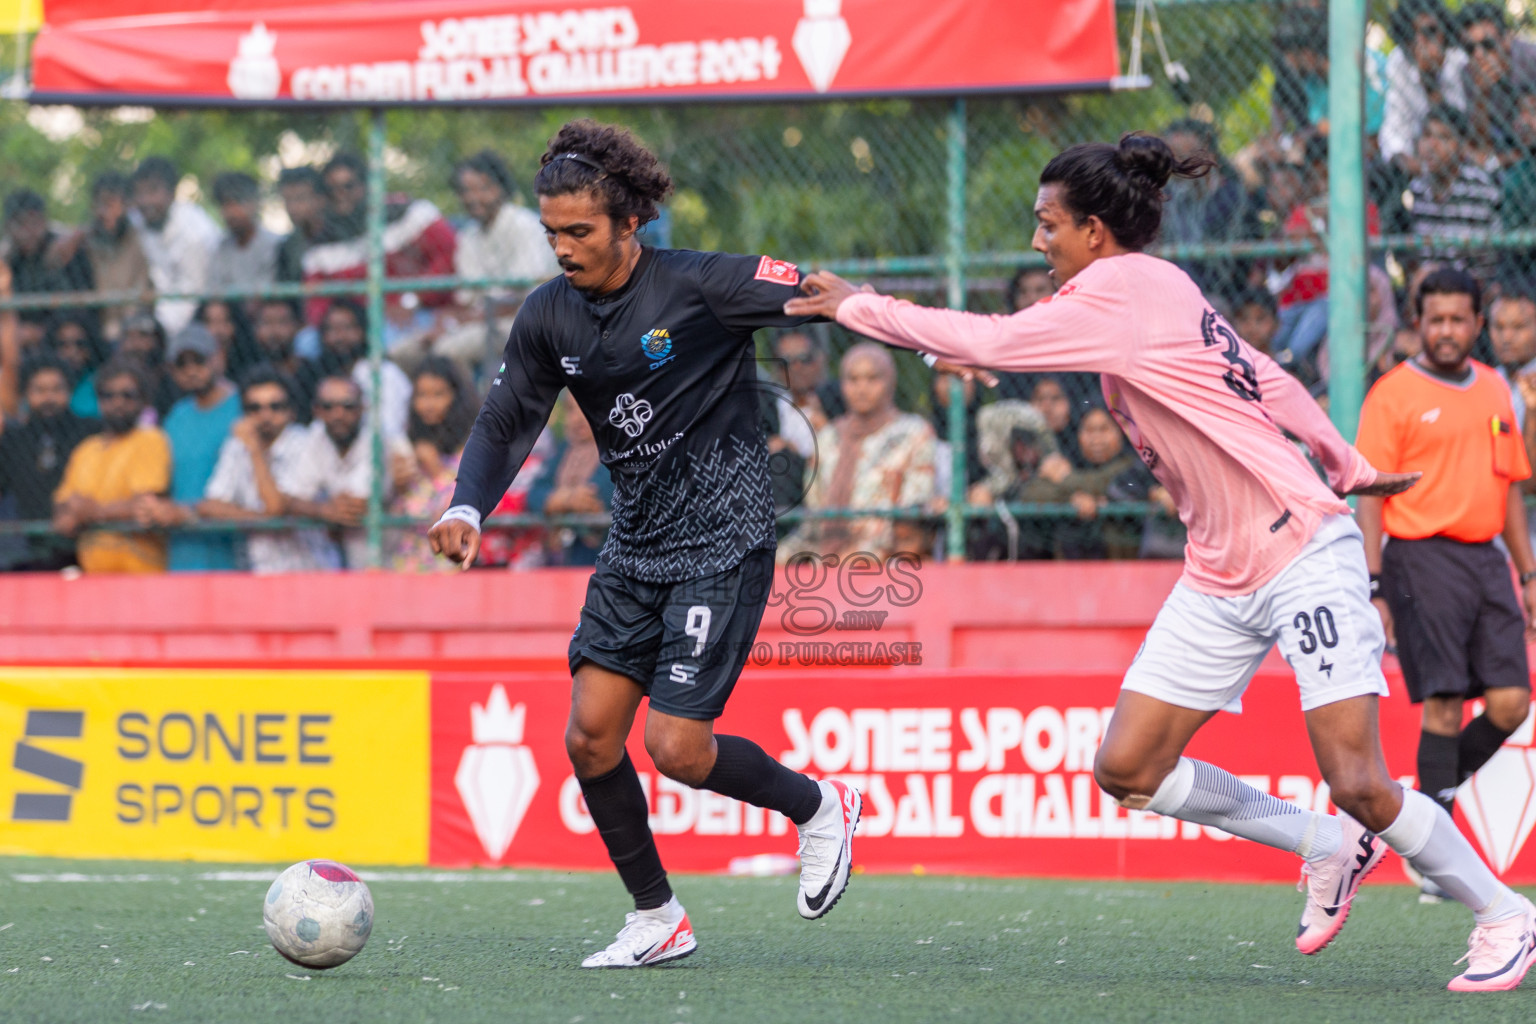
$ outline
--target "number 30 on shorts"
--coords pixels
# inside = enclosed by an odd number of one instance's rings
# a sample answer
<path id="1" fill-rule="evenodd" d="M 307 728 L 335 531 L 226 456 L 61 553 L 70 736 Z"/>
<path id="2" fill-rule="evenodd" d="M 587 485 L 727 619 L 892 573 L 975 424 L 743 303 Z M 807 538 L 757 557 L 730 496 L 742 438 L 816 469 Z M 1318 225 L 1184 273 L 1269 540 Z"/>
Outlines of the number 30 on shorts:
<path id="1" fill-rule="evenodd" d="M 1315 652 L 1320 646 L 1331 649 L 1337 645 L 1339 639 L 1333 614 L 1327 606 L 1320 606 L 1310 616 L 1305 612 L 1297 613 L 1292 624 L 1300 633 L 1300 650 L 1302 654 L 1310 654 Z"/>

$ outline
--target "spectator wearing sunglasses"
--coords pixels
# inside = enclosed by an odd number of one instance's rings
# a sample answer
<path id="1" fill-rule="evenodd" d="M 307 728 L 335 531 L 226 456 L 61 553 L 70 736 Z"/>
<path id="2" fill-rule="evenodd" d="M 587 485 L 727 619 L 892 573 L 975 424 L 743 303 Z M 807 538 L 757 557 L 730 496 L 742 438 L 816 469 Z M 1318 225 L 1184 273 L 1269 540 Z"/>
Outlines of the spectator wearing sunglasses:
<path id="1" fill-rule="evenodd" d="M 1518 132 L 1518 99 L 1520 94 L 1536 82 L 1536 44 L 1512 37 L 1504 4 L 1477 2 L 1464 5 L 1460 13 L 1462 46 L 1469 58 L 1463 73 L 1463 82 L 1472 132 L 1470 148 L 1486 169 L 1493 170 L 1511 165 L 1521 156 Z"/>
<path id="2" fill-rule="evenodd" d="M 166 416 L 163 428 L 171 446 L 173 465 L 169 498 L 147 497 L 142 502 L 142 519 L 146 524 L 171 529 L 190 525 L 197 519 L 196 504 L 200 502 L 217 463 L 222 445 L 241 414 L 240 398 L 234 386 L 225 377 L 225 356 L 217 340 L 205 326 L 194 321 L 175 336 L 168 348 L 167 359 L 173 381 L 187 396 L 177 401 Z M 232 534 L 185 531 L 171 533 L 167 567 L 172 571 L 229 571 L 237 568 L 236 539 Z"/>
<path id="3" fill-rule="evenodd" d="M 353 569 L 366 568 L 366 538 L 362 528 L 372 485 L 373 466 L 371 432 L 363 429 L 365 405 L 362 391 L 352 377 L 332 375 L 319 381 L 314 406 L 314 422 L 310 425 L 295 473 L 284 482 L 285 508 L 289 514 L 322 520 L 337 528 L 341 543 L 339 550 L 332 549 L 315 569 L 343 566 Z M 385 499 L 389 499 L 389 479 L 384 479 Z"/>
<path id="4" fill-rule="evenodd" d="M 762 411 L 768 437 L 770 475 L 776 509 L 781 511 L 797 506 L 804 493 L 805 468 L 813 460 L 816 434 L 845 408 L 837 383 L 828 379 L 826 350 L 820 339 L 799 330 L 781 334 L 773 343 L 774 369 L 784 387 L 765 390 Z M 789 532 L 790 526 L 780 526 L 781 537 Z"/>
<path id="5" fill-rule="evenodd" d="M 53 522 L 57 533 L 78 539 L 78 563 L 86 573 L 156 573 L 166 569 L 166 547 L 164 535 L 96 528 L 113 524 L 142 522 L 143 500 L 165 494 L 171 482 L 171 452 L 165 433 L 158 428 L 138 425 L 146 404 L 147 389 L 140 366 L 134 360 L 118 358 L 108 362 L 97 374 L 96 383 L 103 431 L 82 441 L 72 452 L 61 484 L 54 496 Z"/>
<path id="6" fill-rule="evenodd" d="M 270 364 L 257 364 L 240 381 L 242 416 L 234 425 L 219 451 L 219 458 L 197 512 L 205 518 L 252 524 L 281 517 L 288 512 L 284 491 L 300 488 L 302 462 L 306 455 L 308 432 L 295 421 L 292 383 Z M 323 530 L 255 531 L 246 537 L 243 566 L 258 574 L 301 571 L 335 566 L 335 547 Z"/>
<path id="7" fill-rule="evenodd" d="M 780 336 L 773 344 L 774 356 L 782 368 L 788 393 L 780 404 L 788 403 L 799 415 L 784 415 L 793 411 L 786 407 L 780 409 L 781 429 L 794 430 L 784 425 L 788 422 L 799 422 L 809 427 L 813 437 L 785 436 L 785 440 L 804 456 L 809 457 L 814 434 L 844 411 L 844 403 L 837 383 L 829 379 L 827 353 L 821 341 L 808 333 L 790 332 Z"/>

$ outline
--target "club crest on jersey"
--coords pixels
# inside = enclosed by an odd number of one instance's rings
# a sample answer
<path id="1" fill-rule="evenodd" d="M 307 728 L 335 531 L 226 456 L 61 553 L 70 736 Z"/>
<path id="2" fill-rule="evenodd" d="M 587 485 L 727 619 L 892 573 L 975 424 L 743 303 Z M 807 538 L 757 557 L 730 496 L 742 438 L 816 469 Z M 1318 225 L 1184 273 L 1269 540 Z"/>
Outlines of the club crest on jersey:
<path id="1" fill-rule="evenodd" d="M 760 280 L 790 286 L 799 285 L 800 277 L 797 265 L 786 261 L 777 260 L 765 255 L 761 257 L 753 280 Z"/>
<path id="2" fill-rule="evenodd" d="M 641 339 L 642 350 L 650 361 L 649 368 L 653 370 L 657 369 L 676 358 L 672 354 L 673 341 L 668 330 L 663 328 L 657 328 L 646 333 Z"/>

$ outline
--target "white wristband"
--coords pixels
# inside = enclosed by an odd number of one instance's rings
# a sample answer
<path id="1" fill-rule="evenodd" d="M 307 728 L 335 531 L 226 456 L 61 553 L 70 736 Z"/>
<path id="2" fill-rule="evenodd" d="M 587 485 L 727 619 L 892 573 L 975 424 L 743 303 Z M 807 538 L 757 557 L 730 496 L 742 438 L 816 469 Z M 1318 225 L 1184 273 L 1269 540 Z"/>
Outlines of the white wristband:
<path id="1" fill-rule="evenodd" d="M 439 525 L 450 520 L 458 520 L 469 524 L 475 531 L 480 532 L 482 520 L 481 514 L 475 507 L 468 505 L 458 505 L 450 508 L 442 516 L 438 522 Z"/>
<path id="2" fill-rule="evenodd" d="M 930 368 L 934 367 L 939 360 L 938 356 L 931 353 L 923 353 L 922 358 L 925 364 Z"/>

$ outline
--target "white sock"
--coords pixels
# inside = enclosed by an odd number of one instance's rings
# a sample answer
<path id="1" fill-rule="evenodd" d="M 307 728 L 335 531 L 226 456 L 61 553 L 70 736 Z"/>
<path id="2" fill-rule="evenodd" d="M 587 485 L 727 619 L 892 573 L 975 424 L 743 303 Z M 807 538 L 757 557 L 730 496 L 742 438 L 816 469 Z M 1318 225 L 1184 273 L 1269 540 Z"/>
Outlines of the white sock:
<path id="1" fill-rule="evenodd" d="M 1311 862 L 1336 854 L 1342 842 L 1342 830 L 1336 818 L 1304 809 L 1254 789 L 1227 772 L 1211 764 L 1181 757 L 1176 768 L 1166 777 L 1146 809 L 1184 820 L 1212 826 L 1256 842 L 1298 854 Z"/>
<path id="2" fill-rule="evenodd" d="M 1433 881 L 1453 897 L 1473 910 L 1478 924 L 1486 924 L 1518 914 L 1523 910 L 1514 893 L 1497 878 L 1477 854 L 1441 807 L 1420 791 L 1404 789 L 1401 812 L 1388 828 L 1379 833 L 1379 837 L 1423 875 Z"/>
<path id="3" fill-rule="evenodd" d="M 639 910 L 635 913 L 668 921 L 680 920 L 682 915 L 682 908 L 680 902 L 674 892 L 667 902 L 658 907 L 645 910 Z"/>

